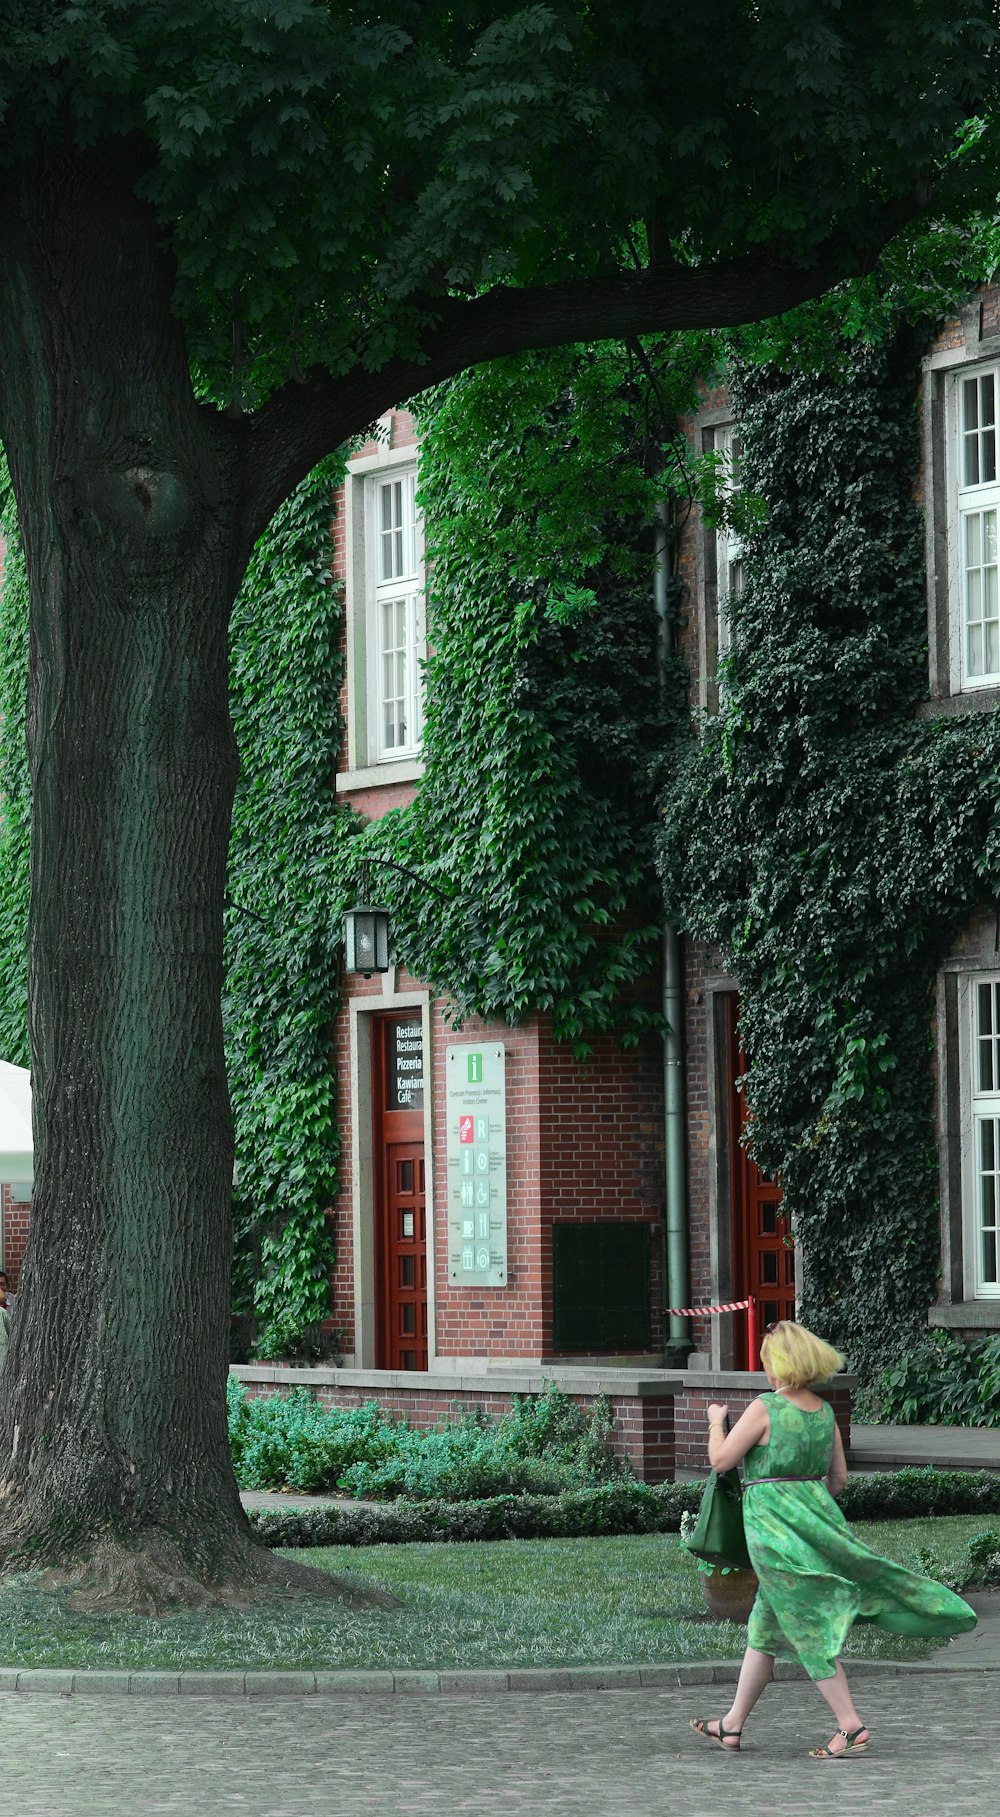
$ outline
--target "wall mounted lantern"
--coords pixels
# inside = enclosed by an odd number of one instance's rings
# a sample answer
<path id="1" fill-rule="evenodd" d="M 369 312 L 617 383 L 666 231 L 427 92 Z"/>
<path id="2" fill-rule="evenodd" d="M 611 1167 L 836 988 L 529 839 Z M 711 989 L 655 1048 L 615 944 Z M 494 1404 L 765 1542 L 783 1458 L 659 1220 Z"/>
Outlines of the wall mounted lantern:
<path id="1" fill-rule="evenodd" d="M 371 857 L 363 860 L 361 870 L 361 902 L 344 913 L 345 971 L 370 977 L 375 973 L 386 973 L 389 969 L 389 912 L 387 908 L 373 906 L 370 867 L 373 863 L 393 869 L 446 900 L 443 892 L 394 860 Z"/>
<path id="2" fill-rule="evenodd" d="M 345 969 L 369 978 L 374 973 L 386 973 L 389 969 L 389 913 L 386 908 L 373 906 L 366 902 L 346 910 L 344 917 Z"/>

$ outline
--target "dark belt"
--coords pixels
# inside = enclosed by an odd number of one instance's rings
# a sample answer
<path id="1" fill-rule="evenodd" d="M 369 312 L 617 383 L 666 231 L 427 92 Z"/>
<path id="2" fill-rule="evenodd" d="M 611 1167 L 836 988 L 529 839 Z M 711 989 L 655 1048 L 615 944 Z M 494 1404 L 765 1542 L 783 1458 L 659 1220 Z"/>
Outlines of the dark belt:
<path id="1" fill-rule="evenodd" d="M 826 1476 L 778 1476 L 769 1478 L 757 1478 L 747 1479 L 742 1486 L 747 1489 L 760 1483 L 807 1482 L 826 1482 Z"/>

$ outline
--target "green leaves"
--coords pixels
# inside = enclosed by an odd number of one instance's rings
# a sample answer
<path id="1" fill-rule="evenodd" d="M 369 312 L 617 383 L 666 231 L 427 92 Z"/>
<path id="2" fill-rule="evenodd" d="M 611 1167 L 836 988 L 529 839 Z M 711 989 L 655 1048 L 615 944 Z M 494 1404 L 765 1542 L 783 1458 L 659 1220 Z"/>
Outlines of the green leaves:
<path id="1" fill-rule="evenodd" d="M 201 381 L 219 401 L 253 405 L 300 367 L 320 362 L 334 372 L 420 344 L 412 312 L 497 285 L 575 280 L 633 264 L 640 246 L 690 268 L 765 250 L 769 269 L 810 265 L 834 242 L 845 270 L 872 253 L 924 194 L 941 193 L 932 221 L 994 209 L 998 174 L 994 135 L 978 126 L 996 110 L 997 54 L 993 6 L 981 0 L 955 11 L 923 0 L 882 0 L 877 33 L 861 0 L 720 0 L 711 7 L 640 0 L 620 9 L 577 1 L 465 0 L 283 0 L 26 0 L 7 6 L 0 66 L 0 163 L 11 167 L 46 150 L 125 141 L 178 264 L 177 302 Z"/>
<path id="2" fill-rule="evenodd" d="M 401 879 L 387 880 L 399 957 L 413 974 L 431 981 L 451 998 L 458 1019 L 474 1013 L 515 1023 L 544 1010 L 556 1034 L 582 1056 L 612 1030 L 633 1042 L 656 1024 L 648 993 L 659 942 L 659 914 L 652 858 L 656 811 L 652 772 L 667 735 L 657 676 L 651 521 L 674 415 L 691 402 L 696 359 L 705 342 L 650 342 L 647 372 L 630 351 L 609 344 L 485 366 L 428 398 L 422 410 L 421 485 L 430 575 L 424 775 L 413 807 L 381 819 L 363 835 L 366 848 L 401 860 L 448 894 L 447 907 Z M 666 721 L 680 710 L 681 694 L 671 688 Z"/>
<path id="3" fill-rule="evenodd" d="M 955 1334 L 939 1330 L 926 1335 L 923 1342 L 896 1359 L 881 1374 L 875 1393 L 880 1418 L 902 1424 L 943 1424 L 995 1428 L 1000 1422 L 1000 1339 L 995 1334 L 967 1343 Z"/>
<path id="4" fill-rule="evenodd" d="M 337 1083 L 328 1052 L 329 1025 L 338 1003 L 341 895 L 335 865 L 337 809 L 330 784 L 342 735 L 338 701 L 343 665 L 340 637 L 341 604 L 329 574 L 331 502 L 343 465 L 336 460 L 323 463 L 281 510 L 256 550 L 235 608 L 232 633 L 231 703 L 241 763 L 230 850 L 225 1021 L 230 1088 L 236 1127 L 237 1168 L 235 1308 L 256 1354 L 269 1358 L 330 1347 L 320 1328 L 330 1312 L 329 1276 L 334 1251 L 327 1212 L 336 1191 L 338 1155 Z"/>
<path id="5" fill-rule="evenodd" d="M 354 1409 L 322 1409 L 311 1392 L 299 1387 L 287 1395 L 250 1399 L 231 1377 L 228 1386 L 230 1441 L 239 1486 L 254 1489 L 343 1490 L 346 1494 L 383 1501 L 399 1497 L 463 1501 L 499 1495 L 550 1494 L 629 1481 L 631 1467 L 615 1459 L 610 1447 L 613 1425 L 609 1402 L 600 1396 L 588 1413 L 555 1388 L 537 1396 L 516 1396 L 509 1413 L 493 1419 L 478 1409 L 424 1431 L 386 1414 L 375 1401 Z"/>

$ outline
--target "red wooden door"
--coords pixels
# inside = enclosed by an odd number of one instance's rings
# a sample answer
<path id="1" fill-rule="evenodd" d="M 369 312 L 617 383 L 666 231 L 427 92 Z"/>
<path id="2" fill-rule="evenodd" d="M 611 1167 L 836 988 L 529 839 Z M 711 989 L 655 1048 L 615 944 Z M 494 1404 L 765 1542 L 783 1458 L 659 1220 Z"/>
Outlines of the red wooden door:
<path id="1" fill-rule="evenodd" d="M 423 1049 L 421 1016 L 413 1011 L 375 1017 L 373 1032 L 373 1094 L 375 1153 L 375 1215 L 377 1296 L 376 1355 L 378 1367 L 402 1370 L 427 1369 L 428 1349 Z"/>
<path id="2" fill-rule="evenodd" d="M 742 1139 L 747 1126 L 745 1096 L 736 1089 L 736 1080 L 747 1070 L 738 1032 L 738 997 L 734 994 L 727 1003 L 727 1070 L 730 1083 L 730 1118 L 732 1169 L 732 1214 L 734 1298 L 754 1297 L 757 1301 L 758 1332 L 761 1337 L 769 1324 L 795 1317 L 795 1251 L 783 1211 L 781 1187 L 762 1173 Z M 759 1367 L 759 1359 L 748 1356 L 746 1314 L 735 1314 L 734 1319 L 734 1363 L 737 1368 Z"/>

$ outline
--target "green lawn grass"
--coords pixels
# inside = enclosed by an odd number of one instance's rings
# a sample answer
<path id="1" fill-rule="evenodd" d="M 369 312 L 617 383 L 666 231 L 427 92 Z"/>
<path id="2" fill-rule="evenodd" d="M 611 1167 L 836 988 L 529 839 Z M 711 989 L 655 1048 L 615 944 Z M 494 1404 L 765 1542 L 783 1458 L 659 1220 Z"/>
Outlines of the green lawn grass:
<path id="1" fill-rule="evenodd" d="M 395 1611 L 360 1612 L 334 1604 L 268 1598 L 243 1609 L 172 1615 L 156 1619 L 83 1615 L 68 1608 L 63 1593 L 40 1589 L 30 1576 L 11 1580 L 0 1589 L 0 1665 L 146 1670 L 502 1667 L 729 1659 L 742 1653 L 746 1632 L 736 1624 L 708 1621 L 695 1565 L 673 1534 L 592 1539 L 334 1548 L 289 1554 L 360 1583 L 383 1585 L 402 1599 Z M 954 1517 L 925 1521 L 858 1524 L 857 1533 L 882 1554 L 912 1565 L 917 1546 L 928 1543 L 942 1562 L 962 1558 L 967 1540 L 987 1524 L 979 1517 Z M 911 1659 L 925 1656 L 936 1643 L 902 1639 L 863 1627 L 849 1645 L 850 1653 L 867 1657 Z"/>

